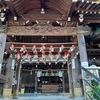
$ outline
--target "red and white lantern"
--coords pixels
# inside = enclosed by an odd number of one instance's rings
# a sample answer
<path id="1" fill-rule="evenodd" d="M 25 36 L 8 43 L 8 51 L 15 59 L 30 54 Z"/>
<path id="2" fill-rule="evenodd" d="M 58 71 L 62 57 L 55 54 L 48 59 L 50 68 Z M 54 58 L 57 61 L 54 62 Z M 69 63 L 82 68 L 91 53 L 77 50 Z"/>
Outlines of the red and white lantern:
<path id="1" fill-rule="evenodd" d="M 18 54 L 15 54 L 15 58 L 19 59 L 18 60 L 22 57 L 20 57 L 20 53 L 16 53 Z"/>
<path id="2" fill-rule="evenodd" d="M 70 46 L 69 52 L 72 52 L 75 48 L 75 46 L 73 44 L 71 48 Z"/>
<path id="3" fill-rule="evenodd" d="M 12 45 L 14 44 L 10 45 L 10 50 L 13 51 L 14 49 L 14 45 Z"/>
<path id="4" fill-rule="evenodd" d="M 49 52 L 54 52 L 54 47 L 52 46 L 49 47 Z"/>
<path id="5" fill-rule="evenodd" d="M 31 57 L 30 53 L 28 52 L 25 54 L 26 58 L 30 59 Z"/>
<path id="6" fill-rule="evenodd" d="M 40 48 L 40 52 L 44 51 L 45 47 L 44 45 Z"/>
<path id="7" fill-rule="evenodd" d="M 43 60 L 44 59 L 46 58 L 46 54 L 44 52 L 42 55 Z"/>
<path id="8" fill-rule="evenodd" d="M 32 48 L 33 53 L 36 53 L 37 52 L 36 47 L 36 46 L 35 44 Z"/>
<path id="9" fill-rule="evenodd" d="M 38 59 L 38 54 L 37 51 L 34 55 L 34 59 Z"/>
<path id="10" fill-rule="evenodd" d="M 68 58 L 70 55 L 70 54 L 65 52 L 63 57 L 64 59 L 63 64 L 65 64 L 67 62 Z"/>
<path id="11" fill-rule="evenodd" d="M 71 55 L 69 53 L 65 52 L 63 58 L 65 59 L 69 59 L 67 58 Z"/>
<path id="12" fill-rule="evenodd" d="M 46 54 L 44 52 L 42 55 L 43 63 L 46 64 Z"/>
<path id="13" fill-rule="evenodd" d="M 20 52 L 24 52 L 25 54 L 26 50 L 26 46 L 24 45 L 23 45 L 20 50 Z"/>
<path id="14" fill-rule="evenodd" d="M 63 48 L 64 50 L 64 45 L 61 45 L 60 49 L 59 47 L 59 52 L 62 52 Z"/>

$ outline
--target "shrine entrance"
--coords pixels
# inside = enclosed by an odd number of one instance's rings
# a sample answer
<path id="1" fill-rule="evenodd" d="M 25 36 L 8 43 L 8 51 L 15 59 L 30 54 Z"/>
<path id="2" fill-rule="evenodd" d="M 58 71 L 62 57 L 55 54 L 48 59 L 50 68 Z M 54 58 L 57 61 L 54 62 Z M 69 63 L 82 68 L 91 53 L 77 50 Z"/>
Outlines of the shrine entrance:
<path id="1" fill-rule="evenodd" d="M 20 84 L 21 88 L 20 86 L 21 89 L 25 89 L 25 93 L 66 93 L 64 92 L 68 93 L 69 91 L 68 73 L 67 67 L 66 63 L 65 65 L 62 65 L 62 63 L 59 63 L 55 65 L 53 62 L 51 65 L 45 64 L 47 65 L 39 64 L 38 64 L 36 69 L 30 70 L 25 69 L 25 64 L 22 65 L 21 80 L 21 86 Z M 29 64 L 27 64 L 28 69 L 29 68 Z M 41 69 L 40 66 L 43 67 L 41 66 L 45 67 Z"/>

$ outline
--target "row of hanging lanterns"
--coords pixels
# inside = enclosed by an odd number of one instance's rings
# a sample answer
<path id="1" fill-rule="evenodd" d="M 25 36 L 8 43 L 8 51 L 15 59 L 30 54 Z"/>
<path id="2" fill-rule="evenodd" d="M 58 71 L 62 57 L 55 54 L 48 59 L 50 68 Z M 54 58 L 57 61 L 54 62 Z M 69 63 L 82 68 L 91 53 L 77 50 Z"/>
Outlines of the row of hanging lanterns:
<path id="1" fill-rule="evenodd" d="M 14 52 L 15 52 L 15 58 L 18 59 L 22 58 L 22 62 L 26 62 L 23 60 L 26 58 L 30 59 L 30 63 L 32 63 L 32 57 L 30 54 L 31 53 L 27 52 L 26 46 L 24 45 L 20 48 L 20 52 L 17 51 L 17 48 L 16 50 L 13 44 L 10 46 L 10 50 Z M 68 57 L 69 57 L 71 52 L 75 49 L 75 46 L 73 45 L 69 48 L 68 53 L 66 52 L 64 53 L 63 58 L 64 59 L 63 63 L 65 64 L 67 61 Z M 33 58 L 37 60 L 37 63 L 40 63 L 40 60 L 38 54 L 36 45 L 33 45 L 32 50 L 34 56 L 33 57 Z M 53 56 L 54 48 L 52 45 L 49 47 L 49 56 L 48 54 L 49 60 L 49 65 L 51 65 L 54 55 Z M 40 53 L 41 51 L 42 55 L 41 57 L 44 64 L 46 64 L 46 58 L 45 49 L 46 49 L 45 45 L 42 45 L 41 49 L 40 47 Z M 56 59 L 55 64 L 57 64 L 58 63 L 60 58 L 61 58 L 61 53 L 65 47 L 63 46 L 65 45 L 61 45 L 57 54 L 55 55 Z M 77 51 L 74 57 L 76 59 L 79 53 L 79 51 Z M 10 57 L 12 57 L 12 54 L 10 54 Z M 7 54 L 7 51 L 4 53 Z"/>

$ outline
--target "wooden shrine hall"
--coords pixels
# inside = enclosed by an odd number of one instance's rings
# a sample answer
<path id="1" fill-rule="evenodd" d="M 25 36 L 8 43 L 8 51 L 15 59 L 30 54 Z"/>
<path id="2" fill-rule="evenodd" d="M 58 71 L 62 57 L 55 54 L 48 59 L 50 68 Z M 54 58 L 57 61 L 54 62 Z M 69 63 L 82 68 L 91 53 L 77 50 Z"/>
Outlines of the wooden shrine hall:
<path id="1" fill-rule="evenodd" d="M 91 63 L 95 63 L 96 65 L 100 65 L 99 58 L 100 52 L 100 0 L 0 0 L 0 95 L 5 98 L 13 96 L 13 98 L 18 98 L 19 93 L 23 95 L 26 93 L 31 93 L 35 94 L 42 93 L 69 93 L 70 96 L 77 97 L 83 97 L 83 90 L 81 74 L 81 66 L 88 67 Z M 96 60 L 93 62 L 93 58 Z M 96 59 L 98 62 L 97 64 Z"/>

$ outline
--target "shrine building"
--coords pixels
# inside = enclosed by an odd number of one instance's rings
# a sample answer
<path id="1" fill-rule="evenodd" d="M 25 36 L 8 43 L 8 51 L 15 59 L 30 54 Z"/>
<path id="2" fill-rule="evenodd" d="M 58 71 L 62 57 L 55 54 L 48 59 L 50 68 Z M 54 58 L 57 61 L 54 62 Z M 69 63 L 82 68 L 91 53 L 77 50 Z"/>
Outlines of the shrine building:
<path id="1" fill-rule="evenodd" d="M 13 96 L 13 98 L 17 98 L 21 95 L 30 94 L 58 93 L 70 94 L 70 97 L 80 98 L 84 97 L 84 85 L 82 79 L 82 67 L 88 67 L 92 65 L 99 66 L 100 64 L 100 0 L 0 0 L 0 93 L 1 97 L 6 98 Z M 89 85 L 86 85 L 87 89 L 89 89 Z"/>

